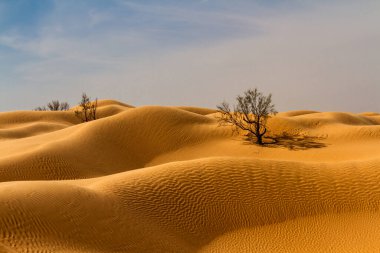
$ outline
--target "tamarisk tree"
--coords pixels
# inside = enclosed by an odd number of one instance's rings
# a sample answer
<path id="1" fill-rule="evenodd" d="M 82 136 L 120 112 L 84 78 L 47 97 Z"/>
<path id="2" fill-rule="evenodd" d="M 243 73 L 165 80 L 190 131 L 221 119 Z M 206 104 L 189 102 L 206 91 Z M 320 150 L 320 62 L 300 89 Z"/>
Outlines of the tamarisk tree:
<path id="1" fill-rule="evenodd" d="M 90 100 L 92 99 L 86 95 L 88 94 L 84 93 L 82 95 L 82 98 L 78 105 L 78 110 L 77 108 L 74 112 L 76 116 L 82 120 L 82 122 L 86 122 L 94 120 L 98 119 L 97 118 L 97 114 L 96 116 L 97 110 L 98 99 L 97 98 L 93 101 Z"/>
<path id="2" fill-rule="evenodd" d="M 65 111 L 69 110 L 70 107 L 68 103 L 66 102 L 61 102 L 58 100 L 53 100 L 46 105 L 48 106 L 38 107 L 34 109 L 37 111 Z"/>
<path id="3" fill-rule="evenodd" d="M 265 96 L 255 88 L 256 89 L 249 89 L 242 95 L 237 96 L 236 101 L 238 103 L 231 108 L 227 101 L 217 106 L 218 112 L 218 120 L 221 125 L 231 125 L 235 127 L 234 129 L 238 131 L 239 129 L 248 132 L 247 135 L 251 141 L 255 140 L 257 144 L 264 145 L 263 138 L 267 132 L 267 120 L 273 115 L 278 114 L 272 102 L 272 95 Z"/>

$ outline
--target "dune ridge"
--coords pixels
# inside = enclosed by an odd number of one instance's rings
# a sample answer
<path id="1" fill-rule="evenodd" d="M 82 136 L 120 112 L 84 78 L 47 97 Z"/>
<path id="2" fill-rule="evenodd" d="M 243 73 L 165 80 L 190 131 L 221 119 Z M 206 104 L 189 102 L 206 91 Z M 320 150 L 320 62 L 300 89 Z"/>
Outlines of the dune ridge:
<path id="1" fill-rule="evenodd" d="M 20 112 L 0 113 L 0 252 L 261 252 L 380 252 L 380 184 L 380 115 L 375 113 L 354 114 L 350 113 L 299 111 L 281 113 L 270 121 L 271 134 L 278 139 L 278 143 L 260 147 L 247 143 L 244 138 L 232 133 L 229 127 L 218 127 L 214 110 L 190 107 L 169 107 L 155 106 L 135 107 L 112 100 L 99 101 L 99 120 L 81 124 L 72 112 Z"/>

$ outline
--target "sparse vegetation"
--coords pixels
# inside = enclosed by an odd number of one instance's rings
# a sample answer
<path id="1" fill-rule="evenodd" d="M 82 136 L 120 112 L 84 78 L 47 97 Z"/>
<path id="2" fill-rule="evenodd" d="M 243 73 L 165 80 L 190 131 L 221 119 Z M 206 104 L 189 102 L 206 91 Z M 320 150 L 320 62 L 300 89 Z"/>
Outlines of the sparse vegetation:
<path id="1" fill-rule="evenodd" d="M 82 98 L 78 105 L 78 109 L 76 110 L 75 111 L 75 115 L 83 121 L 81 122 L 86 122 L 94 120 L 96 120 L 97 116 L 96 114 L 97 112 L 97 105 L 98 100 L 97 98 L 93 101 L 90 100 L 92 99 L 86 95 L 88 94 L 84 93 L 82 94 Z"/>
<path id="2" fill-rule="evenodd" d="M 52 101 L 47 104 L 47 105 L 42 107 L 38 107 L 33 110 L 37 111 L 65 111 L 69 110 L 70 107 L 68 103 L 66 102 L 61 102 L 58 100 L 52 100 Z"/>
<path id="3" fill-rule="evenodd" d="M 237 105 L 233 105 L 233 111 L 227 102 L 223 102 L 222 104 L 217 106 L 219 114 L 218 115 L 218 120 L 221 125 L 232 125 L 236 131 L 242 130 L 247 132 L 247 136 L 250 140 L 255 142 L 260 145 L 264 145 L 263 137 L 267 134 L 267 119 L 276 114 L 277 112 L 272 101 L 272 97 L 270 93 L 267 97 L 256 89 L 250 89 L 244 92 L 243 96 L 240 95 L 236 97 Z"/>

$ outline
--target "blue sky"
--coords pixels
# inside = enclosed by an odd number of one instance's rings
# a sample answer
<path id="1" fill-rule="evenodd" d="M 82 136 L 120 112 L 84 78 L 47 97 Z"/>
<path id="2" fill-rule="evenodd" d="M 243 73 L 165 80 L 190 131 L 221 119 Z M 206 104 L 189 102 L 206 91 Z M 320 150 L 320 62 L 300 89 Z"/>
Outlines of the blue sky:
<path id="1" fill-rule="evenodd" d="M 32 109 L 54 99 L 61 99 L 75 105 L 83 90 L 93 97 L 117 99 L 135 105 L 155 104 L 166 105 L 187 105 L 213 107 L 224 99 L 232 101 L 236 95 L 251 87 L 257 87 L 267 93 L 273 93 L 278 110 L 309 109 L 331 111 L 380 111 L 380 49 L 380 2 L 375 0 L 349 1 L 314 1 L 288 0 L 282 1 L 246 0 L 142 1 L 118 0 L 0 0 L 0 111 Z"/>

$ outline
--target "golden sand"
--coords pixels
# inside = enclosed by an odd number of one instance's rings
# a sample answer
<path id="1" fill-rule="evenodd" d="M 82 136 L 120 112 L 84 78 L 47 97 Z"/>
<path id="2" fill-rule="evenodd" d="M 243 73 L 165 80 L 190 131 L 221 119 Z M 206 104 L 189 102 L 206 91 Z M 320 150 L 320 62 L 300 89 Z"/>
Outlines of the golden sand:
<path id="1" fill-rule="evenodd" d="M 205 108 L 148 106 L 138 108 L 112 100 L 99 101 L 99 120 L 81 124 L 72 111 L 62 112 L 47 112 L 25 111 L 0 113 L 0 252 L 380 252 L 380 114 L 374 113 L 359 114 L 332 112 L 298 111 L 280 113 L 269 122 L 272 136 L 277 136 L 278 142 L 264 147 L 253 145 L 227 127 L 218 127 L 215 111 Z"/>

